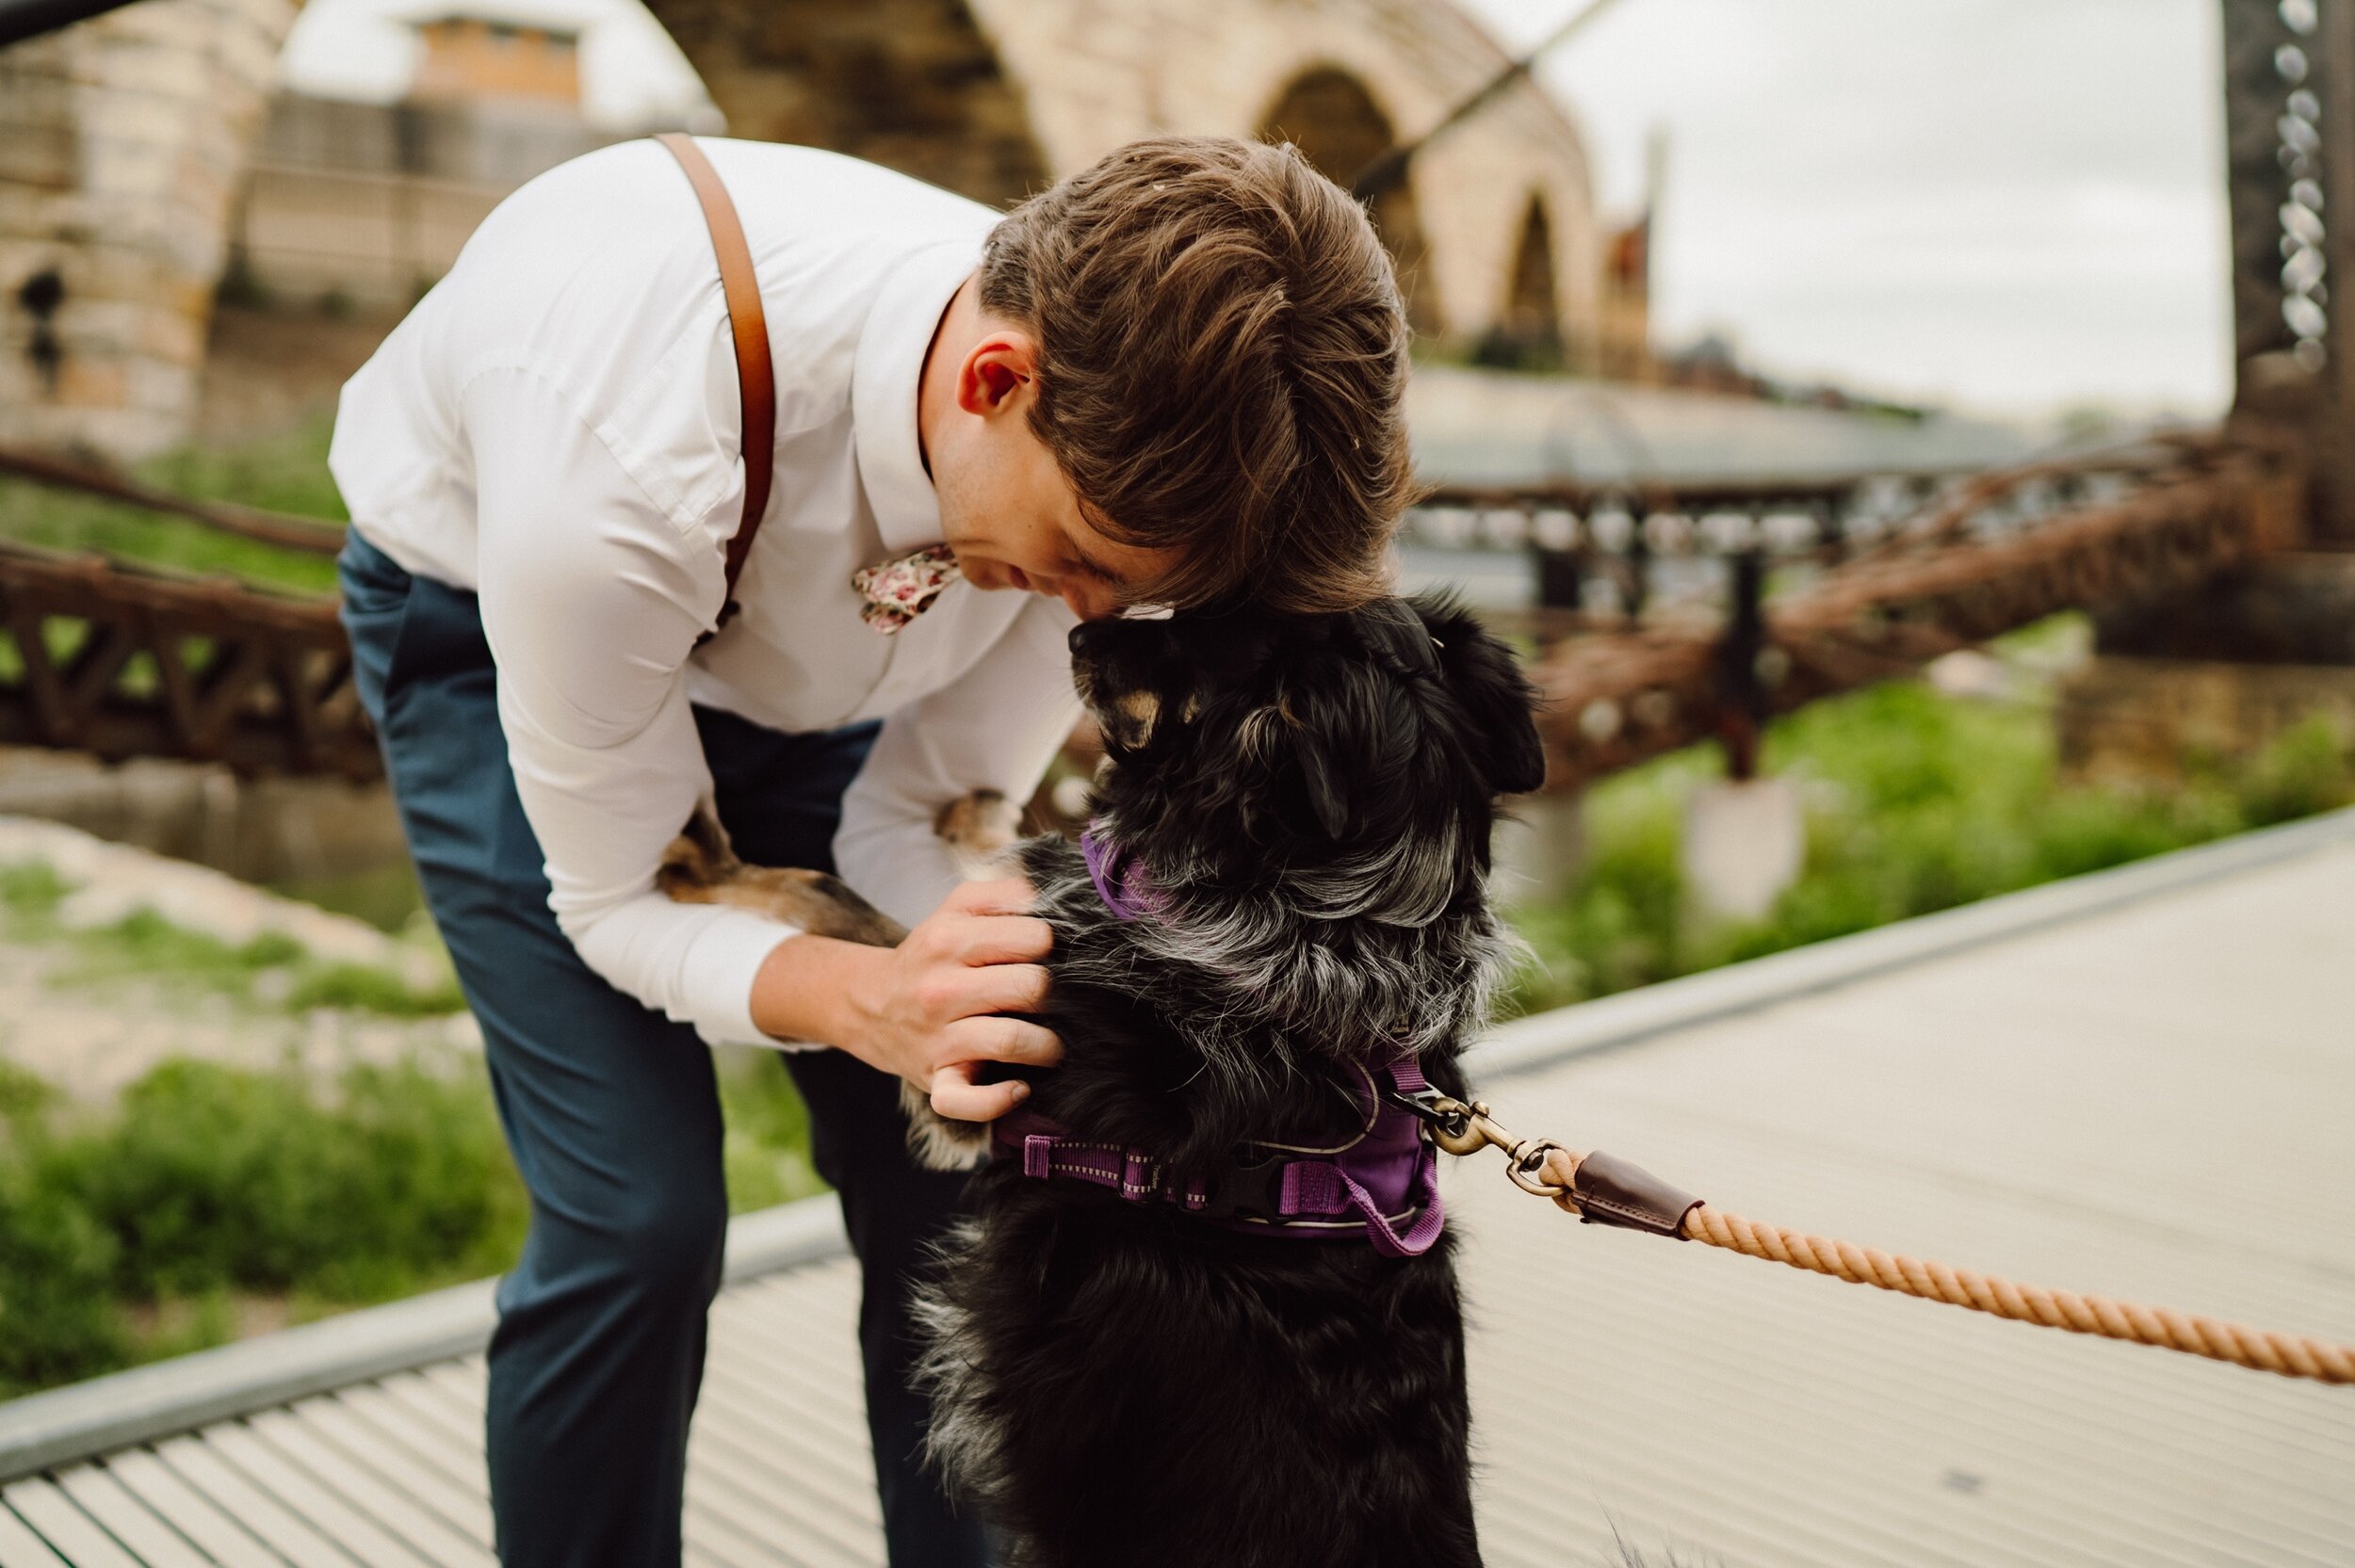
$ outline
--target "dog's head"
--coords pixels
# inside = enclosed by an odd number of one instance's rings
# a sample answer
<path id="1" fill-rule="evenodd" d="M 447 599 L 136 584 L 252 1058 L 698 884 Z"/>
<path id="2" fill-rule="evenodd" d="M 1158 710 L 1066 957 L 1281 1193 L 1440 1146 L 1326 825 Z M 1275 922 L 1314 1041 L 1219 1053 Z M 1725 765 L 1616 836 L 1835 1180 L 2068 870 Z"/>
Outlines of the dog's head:
<path id="1" fill-rule="evenodd" d="M 1098 820 L 1113 837 L 1145 854 L 1157 874 L 1228 890 L 1284 882 L 1303 911 L 1332 918 L 1361 914 L 1392 925 L 1423 926 L 1478 889 L 1497 798 L 1536 788 L 1546 765 L 1533 713 L 1535 695 L 1510 651 L 1450 600 L 1383 600 L 1350 613 L 1302 618 L 1252 610 L 1085 622 L 1072 633 L 1075 680 L 1101 729 L 1110 765 L 1096 784 Z"/>

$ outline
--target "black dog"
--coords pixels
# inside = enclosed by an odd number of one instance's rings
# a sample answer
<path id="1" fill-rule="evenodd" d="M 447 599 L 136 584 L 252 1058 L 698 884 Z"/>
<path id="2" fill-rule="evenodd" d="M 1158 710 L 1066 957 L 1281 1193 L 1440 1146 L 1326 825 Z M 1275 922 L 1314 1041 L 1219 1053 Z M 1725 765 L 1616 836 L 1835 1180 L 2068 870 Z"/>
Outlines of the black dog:
<path id="1" fill-rule="evenodd" d="M 1509 651 L 1453 604 L 1422 599 L 1314 619 L 1243 613 L 1090 622 L 1074 631 L 1075 676 L 1107 742 L 1088 850 L 1045 837 L 1015 850 L 1056 931 L 1047 1023 L 1066 1045 L 975 1181 L 977 1216 L 951 1249 L 930 1303 L 934 1457 L 983 1502 L 1027 1568 L 1458 1568 L 1479 1562 L 1470 1494 L 1464 1340 L 1449 1237 L 1410 1256 L 1345 1210 L 1312 1236 L 1273 1220 L 1281 1163 L 1328 1153 L 1367 1133 L 1394 1064 L 1451 1094 L 1465 1091 L 1456 1064 L 1511 946 L 1485 894 L 1496 798 L 1535 788 L 1545 769 L 1529 686 Z M 1119 1190 L 1064 1174 L 1063 1151 L 1091 1148 Z M 1383 1221 L 1389 1237 L 1436 1221 L 1416 1212 Z"/>

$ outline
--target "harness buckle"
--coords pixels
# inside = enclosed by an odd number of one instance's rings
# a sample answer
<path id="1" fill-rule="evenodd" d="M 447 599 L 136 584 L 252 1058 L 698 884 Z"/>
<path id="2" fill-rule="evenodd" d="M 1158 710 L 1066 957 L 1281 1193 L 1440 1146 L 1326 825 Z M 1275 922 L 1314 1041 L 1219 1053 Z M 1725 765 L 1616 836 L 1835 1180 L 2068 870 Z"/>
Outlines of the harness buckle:
<path id="1" fill-rule="evenodd" d="M 1218 1174 L 1204 1206 L 1195 1211 L 1212 1218 L 1235 1218 L 1281 1222 L 1280 1206 L 1283 1174 L 1289 1161 L 1279 1158 L 1229 1168 Z"/>

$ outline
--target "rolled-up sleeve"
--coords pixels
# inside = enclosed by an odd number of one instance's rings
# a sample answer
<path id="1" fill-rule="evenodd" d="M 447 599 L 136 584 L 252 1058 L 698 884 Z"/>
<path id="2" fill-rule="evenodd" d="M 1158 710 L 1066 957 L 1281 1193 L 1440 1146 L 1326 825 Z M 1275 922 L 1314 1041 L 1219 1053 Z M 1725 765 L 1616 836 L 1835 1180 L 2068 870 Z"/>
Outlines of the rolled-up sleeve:
<path id="1" fill-rule="evenodd" d="M 911 925 L 934 910 L 960 880 L 957 865 L 934 830 L 940 807 L 975 788 L 996 788 L 1019 804 L 1032 794 L 1081 710 L 1071 682 L 1067 639 L 1074 619 L 1061 602 L 1039 597 L 1027 605 L 1002 636 L 956 681 L 888 716 L 862 769 L 846 791 L 835 848 L 838 872 L 849 884 L 895 919 Z"/>
<path id="2" fill-rule="evenodd" d="M 796 929 L 742 910 L 672 902 L 653 883 L 662 852 L 712 786 L 685 688 L 685 661 L 724 596 L 719 542 L 707 519 L 680 524 L 649 498 L 556 389 L 528 370 L 491 370 L 474 377 L 461 399 L 465 431 L 475 458 L 480 614 L 497 671 L 497 705 L 521 803 L 543 850 L 556 920 L 590 968 L 622 991 L 717 1043 L 781 1043 L 755 1027 L 749 1010 L 754 978 L 769 953 Z M 734 520 L 741 477 L 713 509 Z"/>

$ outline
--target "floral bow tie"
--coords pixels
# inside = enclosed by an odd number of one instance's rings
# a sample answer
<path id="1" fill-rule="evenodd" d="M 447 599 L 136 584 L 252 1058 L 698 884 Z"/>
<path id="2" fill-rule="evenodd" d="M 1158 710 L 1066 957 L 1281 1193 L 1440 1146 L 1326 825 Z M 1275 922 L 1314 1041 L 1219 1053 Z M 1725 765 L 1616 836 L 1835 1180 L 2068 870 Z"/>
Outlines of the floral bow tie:
<path id="1" fill-rule="evenodd" d="M 897 634 L 921 613 L 951 584 L 962 577 L 962 571 L 949 546 L 936 544 L 902 557 L 856 570 L 851 576 L 852 587 L 862 596 L 861 618 L 870 628 L 884 635 Z"/>

